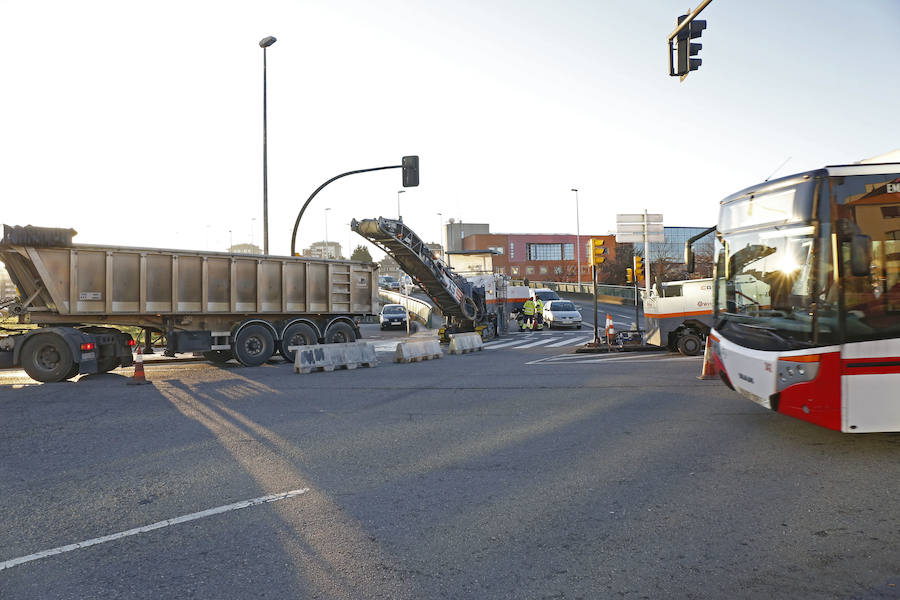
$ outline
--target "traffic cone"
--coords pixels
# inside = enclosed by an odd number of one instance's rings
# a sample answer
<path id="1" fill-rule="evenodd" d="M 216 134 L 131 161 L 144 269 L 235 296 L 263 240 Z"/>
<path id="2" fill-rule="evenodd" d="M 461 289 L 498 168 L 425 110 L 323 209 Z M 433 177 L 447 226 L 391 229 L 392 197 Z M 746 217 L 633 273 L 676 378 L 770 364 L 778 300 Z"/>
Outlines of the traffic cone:
<path id="1" fill-rule="evenodd" d="M 137 346 L 137 354 L 135 359 L 133 379 L 127 383 L 130 385 L 141 385 L 150 383 L 145 376 L 144 370 L 142 350 L 140 346 Z"/>
<path id="2" fill-rule="evenodd" d="M 611 339 L 614 334 L 614 326 L 613 321 L 610 314 L 608 312 L 606 315 L 605 331 L 607 339 L 607 345 L 611 345 Z"/>
<path id="3" fill-rule="evenodd" d="M 715 365 L 712 360 L 711 352 L 710 348 L 711 344 L 708 338 L 707 339 L 705 347 L 703 365 L 701 374 L 696 378 L 700 380 L 708 380 L 717 378 L 717 374 Z"/>

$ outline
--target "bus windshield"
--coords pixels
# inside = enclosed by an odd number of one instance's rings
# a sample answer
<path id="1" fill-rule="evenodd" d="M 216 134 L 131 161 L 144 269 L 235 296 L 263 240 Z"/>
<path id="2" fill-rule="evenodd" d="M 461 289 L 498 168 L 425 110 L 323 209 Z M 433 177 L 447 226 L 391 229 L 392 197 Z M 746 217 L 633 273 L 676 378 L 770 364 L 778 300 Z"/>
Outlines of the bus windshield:
<path id="1" fill-rule="evenodd" d="M 787 349 L 807 347 L 813 341 L 812 305 L 814 297 L 814 226 L 801 224 L 720 236 L 718 247 L 717 290 L 717 312 L 720 322 L 719 329 L 726 329 L 750 347 L 761 349 Z"/>

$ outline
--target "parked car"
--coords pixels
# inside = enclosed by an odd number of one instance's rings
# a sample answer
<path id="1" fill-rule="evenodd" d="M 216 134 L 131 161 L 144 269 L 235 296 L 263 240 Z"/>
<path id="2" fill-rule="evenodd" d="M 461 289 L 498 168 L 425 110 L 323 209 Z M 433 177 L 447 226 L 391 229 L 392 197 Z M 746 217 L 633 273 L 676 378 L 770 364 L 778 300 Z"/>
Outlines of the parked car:
<path id="1" fill-rule="evenodd" d="M 379 287 L 392 291 L 400 291 L 401 285 L 399 281 L 392 276 L 382 275 L 379 278 Z"/>
<path id="2" fill-rule="evenodd" d="M 547 328 L 572 327 L 581 329 L 582 325 L 582 317 L 576 306 L 571 301 L 565 300 L 550 300 L 545 303 L 543 312 L 544 324 Z"/>
<path id="3" fill-rule="evenodd" d="M 405 328 L 407 325 L 407 312 L 405 306 L 398 304 L 385 304 L 380 314 L 380 324 L 382 331 L 391 327 L 400 327 Z"/>
<path id="4" fill-rule="evenodd" d="M 556 292 L 548 288 L 537 288 L 530 291 L 530 295 L 532 299 L 539 298 L 545 305 L 550 301 L 556 301 L 561 299 Z"/>

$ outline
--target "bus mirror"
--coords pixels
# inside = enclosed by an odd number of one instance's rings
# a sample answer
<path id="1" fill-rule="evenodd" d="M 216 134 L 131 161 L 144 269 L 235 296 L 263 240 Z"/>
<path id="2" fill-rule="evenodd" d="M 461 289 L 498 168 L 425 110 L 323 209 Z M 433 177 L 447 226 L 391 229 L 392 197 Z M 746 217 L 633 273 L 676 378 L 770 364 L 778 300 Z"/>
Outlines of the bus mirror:
<path id="1" fill-rule="evenodd" d="M 694 273 L 695 269 L 695 255 L 692 247 L 688 245 L 685 249 L 685 257 L 686 271 L 689 273 Z"/>
<path id="2" fill-rule="evenodd" d="M 866 276 L 870 274 L 871 254 L 871 238 L 863 234 L 854 234 L 851 238 L 850 267 L 853 276 Z"/>

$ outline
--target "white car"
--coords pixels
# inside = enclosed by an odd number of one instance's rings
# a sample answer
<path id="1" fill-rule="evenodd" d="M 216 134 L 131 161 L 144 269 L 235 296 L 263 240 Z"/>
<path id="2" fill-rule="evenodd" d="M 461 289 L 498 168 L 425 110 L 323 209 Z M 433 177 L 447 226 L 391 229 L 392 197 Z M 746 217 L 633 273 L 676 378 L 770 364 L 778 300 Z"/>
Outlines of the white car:
<path id="1" fill-rule="evenodd" d="M 567 300 L 551 300 L 544 304 L 543 314 L 544 324 L 547 328 L 572 327 L 581 329 L 582 325 L 582 318 L 581 314 L 573 303 Z"/>

